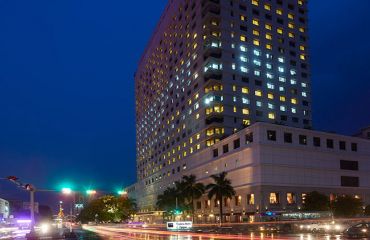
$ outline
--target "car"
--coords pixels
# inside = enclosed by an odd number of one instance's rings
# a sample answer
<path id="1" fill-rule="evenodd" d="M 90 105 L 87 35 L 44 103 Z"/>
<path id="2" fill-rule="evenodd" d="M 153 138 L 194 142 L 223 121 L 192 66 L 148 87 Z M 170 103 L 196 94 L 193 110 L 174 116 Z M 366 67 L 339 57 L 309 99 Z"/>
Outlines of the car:
<path id="1" fill-rule="evenodd" d="M 364 223 L 359 223 L 352 226 L 348 228 L 344 231 L 344 236 L 350 238 L 370 238 L 370 222 L 362 222 Z"/>
<path id="2" fill-rule="evenodd" d="M 300 230 L 315 233 L 340 233 L 342 232 L 344 228 L 343 225 L 341 225 L 333 221 L 329 223 L 311 223 L 307 225 L 300 225 Z"/>

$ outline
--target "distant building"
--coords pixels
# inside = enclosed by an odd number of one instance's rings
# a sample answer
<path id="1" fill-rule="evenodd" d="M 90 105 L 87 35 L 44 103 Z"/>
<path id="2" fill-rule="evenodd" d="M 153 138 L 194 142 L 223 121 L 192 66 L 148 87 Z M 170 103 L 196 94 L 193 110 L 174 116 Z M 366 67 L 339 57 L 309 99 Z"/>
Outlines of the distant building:
<path id="1" fill-rule="evenodd" d="M 10 206 L 8 201 L 0 198 L 0 220 L 9 218 L 10 212 Z"/>

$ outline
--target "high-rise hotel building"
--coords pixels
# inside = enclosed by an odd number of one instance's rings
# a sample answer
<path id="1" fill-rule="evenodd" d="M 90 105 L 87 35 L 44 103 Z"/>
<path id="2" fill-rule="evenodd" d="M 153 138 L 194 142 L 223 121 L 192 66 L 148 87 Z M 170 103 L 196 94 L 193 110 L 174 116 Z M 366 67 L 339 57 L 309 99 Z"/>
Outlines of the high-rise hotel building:
<path id="1" fill-rule="evenodd" d="M 192 173 L 190 167 L 201 153 L 208 150 L 212 152 L 225 139 L 258 122 L 282 125 L 302 129 L 312 128 L 311 105 L 311 92 L 307 19 L 307 0 L 170 0 L 140 61 L 135 77 L 136 104 L 137 172 L 139 197 L 138 202 L 141 208 L 154 209 L 156 195 L 174 181 L 180 179 L 185 172 Z"/>

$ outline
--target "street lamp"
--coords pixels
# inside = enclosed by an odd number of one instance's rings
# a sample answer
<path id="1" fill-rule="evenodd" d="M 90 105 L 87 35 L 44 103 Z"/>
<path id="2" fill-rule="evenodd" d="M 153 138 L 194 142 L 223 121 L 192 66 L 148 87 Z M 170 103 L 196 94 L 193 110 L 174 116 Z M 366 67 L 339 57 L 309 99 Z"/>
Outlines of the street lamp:
<path id="1" fill-rule="evenodd" d="M 62 194 L 66 195 L 70 196 L 68 195 L 74 195 L 72 196 L 73 198 L 71 203 L 70 212 L 70 223 L 69 225 L 70 233 L 72 233 L 72 223 L 73 209 L 75 205 L 75 195 L 72 189 L 67 187 L 63 188 L 62 187 L 61 193 L 62 191 Z"/>
<path id="2" fill-rule="evenodd" d="M 63 194 L 68 195 L 70 195 L 72 193 L 72 189 L 70 188 L 62 188 L 62 190 L 61 190 Z"/>
<path id="3" fill-rule="evenodd" d="M 122 196 L 126 196 L 127 195 L 127 191 L 123 190 L 120 190 L 116 193 L 118 193 L 118 195 Z"/>
<path id="4" fill-rule="evenodd" d="M 92 196 L 90 195 L 94 195 L 98 192 L 95 190 L 88 190 L 87 189 L 86 194 Z"/>

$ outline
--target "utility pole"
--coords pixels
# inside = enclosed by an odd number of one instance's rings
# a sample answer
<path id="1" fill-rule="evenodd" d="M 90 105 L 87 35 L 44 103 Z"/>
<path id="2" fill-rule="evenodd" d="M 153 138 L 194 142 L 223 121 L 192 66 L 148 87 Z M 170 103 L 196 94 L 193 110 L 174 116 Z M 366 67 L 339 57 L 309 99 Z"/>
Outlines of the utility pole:
<path id="1" fill-rule="evenodd" d="M 8 176 L 7 179 L 15 184 L 24 190 L 29 191 L 30 195 L 30 210 L 31 230 L 31 234 L 34 233 L 35 219 L 35 206 L 34 195 L 36 191 L 36 189 L 33 185 L 29 184 L 24 184 L 21 182 L 20 182 L 18 177 L 14 176 Z"/>

